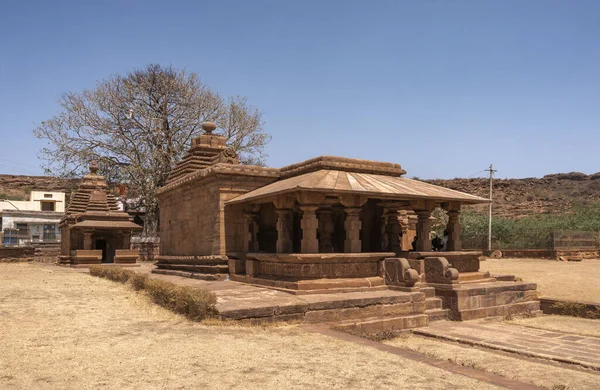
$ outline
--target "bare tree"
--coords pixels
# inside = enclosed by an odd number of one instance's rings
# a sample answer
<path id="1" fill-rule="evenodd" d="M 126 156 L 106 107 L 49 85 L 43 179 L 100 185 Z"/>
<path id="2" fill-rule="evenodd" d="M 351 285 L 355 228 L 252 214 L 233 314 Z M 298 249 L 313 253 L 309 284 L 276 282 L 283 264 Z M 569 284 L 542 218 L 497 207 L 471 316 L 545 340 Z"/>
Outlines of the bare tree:
<path id="1" fill-rule="evenodd" d="M 263 165 L 265 158 L 264 148 L 271 138 L 263 129 L 262 113 L 249 105 L 245 97 L 234 97 L 225 99 L 202 83 L 197 74 L 153 64 L 143 69 L 133 71 L 124 76 L 116 75 L 97 83 L 96 88 L 77 93 L 65 93 L 59 101 L 63 111 L 39 125 L 33 132 L 37 137 L 48 141 L 48 147 L 42 149 L 40 154 L 46 173 L 64 177 L 80 176 L 87 168 L 91 160 L 97 159 L 109 181 L 127 183 L 140 200 L 146 212 L 144 235 L 156 234 L 158 209 L 156 192 L 166 181 L 169 172 L 189 148 L 190 140 L 202 132 L 201 125 L 203 121 L 212 121 L 219 125 L 221 134 L 228 138 L 228 145 L 236 150 L 242 163 Z"/>

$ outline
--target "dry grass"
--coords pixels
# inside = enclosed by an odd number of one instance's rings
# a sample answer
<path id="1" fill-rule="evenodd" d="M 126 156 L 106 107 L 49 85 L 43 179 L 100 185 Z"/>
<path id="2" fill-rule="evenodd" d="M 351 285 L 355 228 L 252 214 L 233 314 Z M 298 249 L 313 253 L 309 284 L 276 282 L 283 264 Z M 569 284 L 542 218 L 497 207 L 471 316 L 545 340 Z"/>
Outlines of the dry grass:
<path id="1" fill-rule="evenodd" d="M 490 272 L 494 274 L 511 274 L 521 277 L 524 281 L 537 283 L 538 291 L 542 297 L 587 302 L 600 303 L 600 284 L 597 277 L 600 272 L 600 260 L 584 260 L 580 262 L 562 262 L 538 259 L 489 259 L 481 263 L 481 270 Z"/>
<path id="2" fill-rule="evenodd" d="M 540 317 L 513 319 L 510 323 L 529 327 L 554 331 L 559 331 L 588 336 L 600 337 L 600 320 L 588 319 L 564 316 L 551 315 L 538 316 Z"/>
<path id="3" fill-rule="evenodd" d="M 524 359 L 499 352 L 481 349 L 414 335 L 408 335 L 384 342 L 387 344 L 411 350 L 480 370 L 550 389 L 595 389 L 600 381 L 600 375 L 595 372 L 570 368 L 566 366 L 550 362 L 546 363 L 540 360 Z"/>
<path id="4" fill-rule="evenodd" d="M 152 303 L 145 294 L 137 293 L 127 286 L 64 268 L 37 264 L 0 264 L 0 389 L 179 389 L 183 388 L 296 389 L 332 388 L 355 389 L 382 388 L 445 389 L 450 388 L 473 389 L 489 389 L 495 387 L 475 380 L 370 348 L 307 332 L 293 326 L 268 328 L 231 326 L 205 326 L 188 320 Z"/>
<path id="5" fill-rule="evenodd" d="M 118 267 L 94 266 L 89 269 L 91 275 L 108 279 L 116 282 L 125 283 L 129 283 L 137 291 L 145 291 L 155 303 L 166 308 L 183 315 L 192 320 L 197 321 L 216 316 L 218 313 L 216 309 L 217 296 L 212 292 L 192 287 L 177 285 L 170 282 L 150 279 L 148 275 L 138 273 Z"/>

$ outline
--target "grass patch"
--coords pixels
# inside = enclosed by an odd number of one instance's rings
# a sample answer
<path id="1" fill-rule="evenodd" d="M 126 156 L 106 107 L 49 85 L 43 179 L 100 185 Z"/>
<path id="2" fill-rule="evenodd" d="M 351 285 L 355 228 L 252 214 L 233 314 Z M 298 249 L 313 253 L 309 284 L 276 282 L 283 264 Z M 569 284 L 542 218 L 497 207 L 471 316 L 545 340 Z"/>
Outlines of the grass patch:
<path id="1" fill-rule="evenodd" d="M 111 280 L 117 282 L 129 284 L 134 290 L 146 292 L 153 302 L 177 313 L 181 314 L 194 321 L 200 321 L 217 315 L 216 305 L 217 301 L 216 295 L 212 292 L 187 286 L 182 286 L 169 282 L 158 280 L 150 279 L 148 275 L 141 274 L 117 267 L 93 266 L 89 268 L 91 275 Z"/>

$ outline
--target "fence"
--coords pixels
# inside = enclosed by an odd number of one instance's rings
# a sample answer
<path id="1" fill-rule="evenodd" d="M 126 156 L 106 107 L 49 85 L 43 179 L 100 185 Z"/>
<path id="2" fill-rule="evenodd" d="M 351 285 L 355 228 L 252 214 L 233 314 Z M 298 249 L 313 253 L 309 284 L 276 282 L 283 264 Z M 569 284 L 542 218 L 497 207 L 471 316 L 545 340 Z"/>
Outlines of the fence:
<path id="1" fill-rule="evenodd" d="M 564 251 L 594 251 L 600 249 L 600 232 L 578 231 L 554 231 L 553 240 L 554 249 Z"/>
<path id="2" fill-rule="evenodd" d="M 521 231 L 506 231 L 500 229 L 493 231 L 492 238 L 492 250 L 507 250 L 533 249 L 548 250 L 571 251 L 596 251 L 600 250 L 600 232 L 588 231 L 568 231 L 564 230 L 550 231 L 543 229 L 524 229 Z M 488 247 L 488 239 L 487 232 L 463 232 L 461 237 L 463 248 L 467 249 L 486 250 Z"/>

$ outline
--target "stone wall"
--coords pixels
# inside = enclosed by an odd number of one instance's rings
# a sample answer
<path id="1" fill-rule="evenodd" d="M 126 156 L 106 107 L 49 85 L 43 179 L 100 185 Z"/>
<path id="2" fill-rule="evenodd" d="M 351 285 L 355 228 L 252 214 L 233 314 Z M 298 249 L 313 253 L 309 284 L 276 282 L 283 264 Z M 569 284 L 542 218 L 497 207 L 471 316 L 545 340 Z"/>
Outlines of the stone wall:
<path id="1" fill-rule="evenodd" d="M 218 220 L 220 202 L 217 183 L 212 182 L 201 186 L 191 184 L 176 188 L 160 197 L 160 223 L 161 255 L 171 256 L 176 255 L 186 256 L 197 255 L 211 255 L 213 251 L 215 236 L 215 230 Z"/>
<path id="2" fill-rule="evenodd" d="M 131 237 L 131 249 L 137 249 L 139 252 L 139 261 L 147 261 L 151 262 L 155 260 L 159 255 L 160 237 Z"/>
<path id="3" fill-rule="evenodd" d="M 28 261 L 33 260 L 35 248 L 31 247 L 0 247 L 0 262 L 9 262 Z"/>

